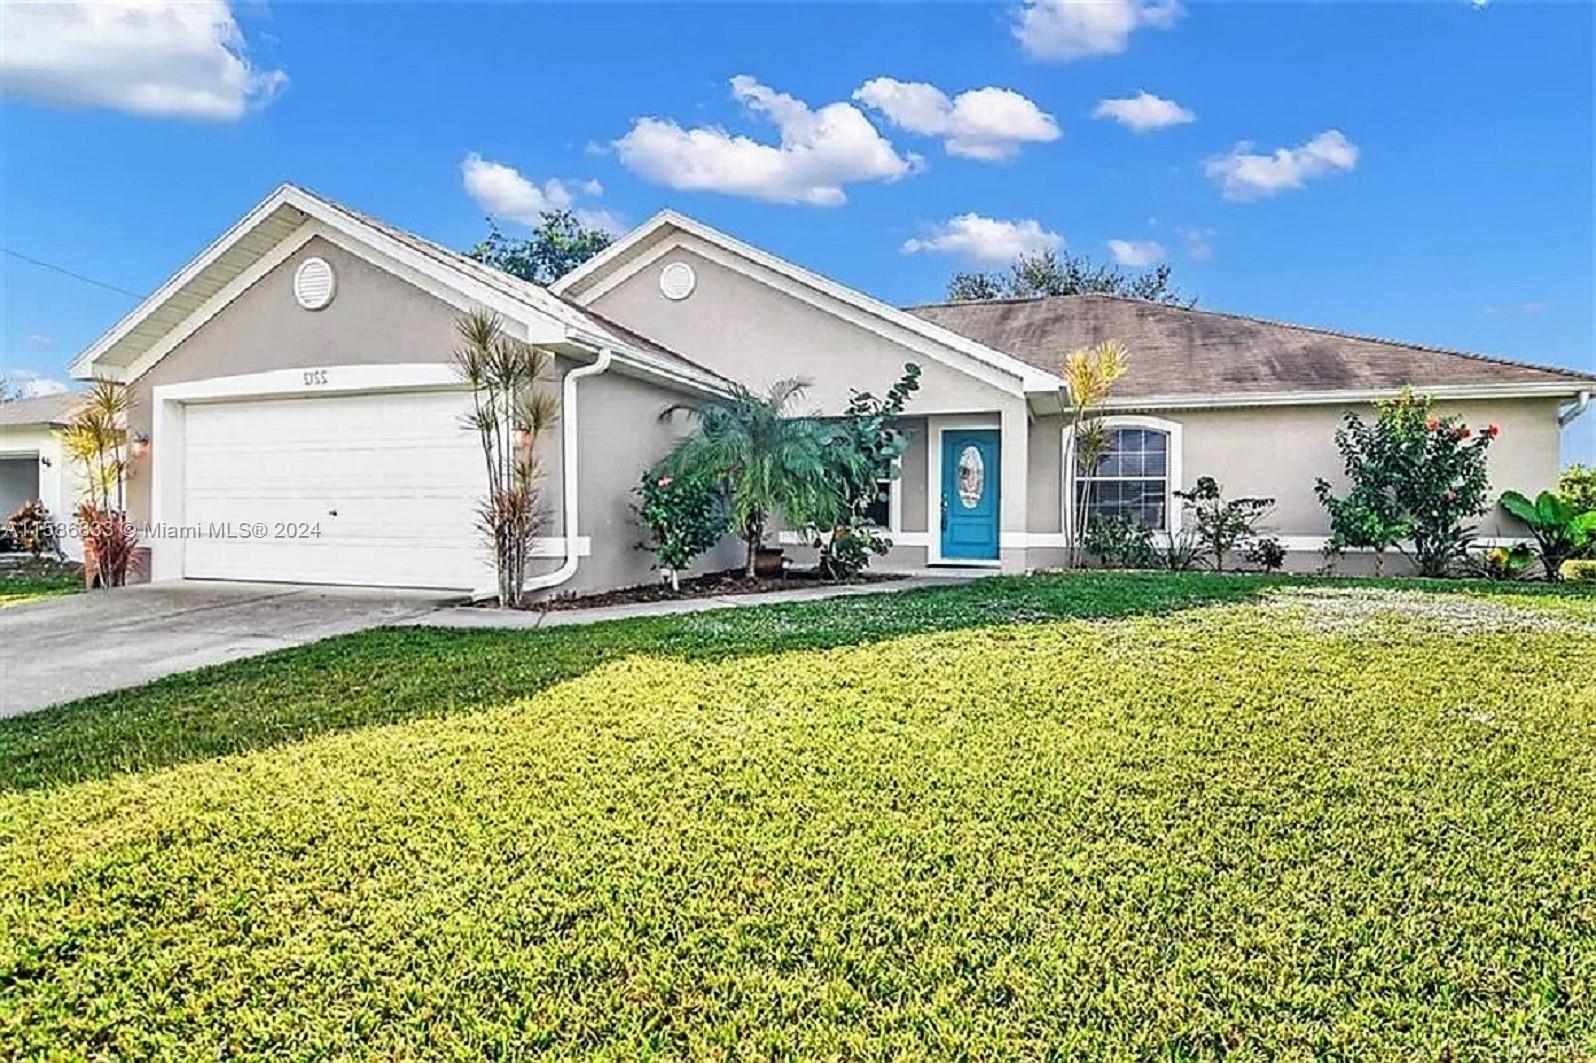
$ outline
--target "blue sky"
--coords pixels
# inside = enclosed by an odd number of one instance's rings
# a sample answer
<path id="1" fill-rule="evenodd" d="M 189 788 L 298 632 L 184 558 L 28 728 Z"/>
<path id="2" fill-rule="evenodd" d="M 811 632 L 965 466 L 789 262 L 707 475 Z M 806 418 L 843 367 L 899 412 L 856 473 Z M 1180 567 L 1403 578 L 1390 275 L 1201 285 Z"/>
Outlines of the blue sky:
<path id="1" fill-rule="evenodd" d="M 457 248 L 482 235 L 486 202 L 505 219 L 554 201 L 630 224 L 667 205 L 895 303 L 938 299 L 949 275 L 1014 246 L 1062 246 L 1100 258 L 1165 256 L 1202 306 L 1576 367 L 1596 368 L 1596 238 L 1593 234 L 1593 7 L 1585 4 L 1176 4 L 1167 0 L 1107 0 L 1086 10 L 1036 5 L 886 5 L 527 6 L 472 4 L 221 4 L 182 4 L 171 22 L 131 29 L 106 17 L 24 26 L 9 16 L 0 68 L 4 247 L 132 292 L 148 292 L 281 181 L 291 179 Z M 7 256 L 0 262 L 5 370 L 51 378 L 135 300 Z M 1596 413 L 1565 439 L 1565 459 L 1596 460 Z M 1123 116 L 1181 120 L 1138 131 Z"/>

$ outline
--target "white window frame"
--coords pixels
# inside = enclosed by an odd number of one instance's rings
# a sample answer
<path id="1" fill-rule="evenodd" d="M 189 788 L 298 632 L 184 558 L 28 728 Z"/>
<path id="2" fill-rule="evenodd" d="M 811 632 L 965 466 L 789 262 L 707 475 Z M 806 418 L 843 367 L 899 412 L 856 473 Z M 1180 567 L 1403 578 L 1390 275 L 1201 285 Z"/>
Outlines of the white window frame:
<path id="1" fill-rule="evenodd" d="M 1183 513 L 1175 496 L 1183 482 L 1183 427 L 1179 422 L 1144 415 L 1107 415 L 1095 419 L 1107 429 L 1137 428 L 1158 431 L 1167 435 L 1165 508 L 1167 528 L 1156 530 L 1155 535 L 1172 535 L 1180 532 Z M 1075 464 L 1072 449 L 1074 426 L 1066 425 L 1061 433 L 1062 523 L 1068 541 L 1074 538 L 1075 492 L 1076 485 Z"/>
<path id="2" fill-rule="evenodd" d="M 894 459 L 893 463 L 898 474 L 890 478 L 877 479 L 878 485 L 885 482 L 888 486 L 888 524 L 884 526 L 872 526 L 874 530 L 884 532 L 890 536 L 902 534 L 902 481 L 903 477 L 901 459 Z"/>

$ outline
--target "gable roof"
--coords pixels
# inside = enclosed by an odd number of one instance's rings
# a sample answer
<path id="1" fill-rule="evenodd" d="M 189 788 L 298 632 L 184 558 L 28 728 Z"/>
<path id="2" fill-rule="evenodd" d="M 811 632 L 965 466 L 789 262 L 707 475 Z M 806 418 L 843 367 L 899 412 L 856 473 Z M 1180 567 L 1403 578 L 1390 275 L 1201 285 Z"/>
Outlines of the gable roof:
<path id="1" fill-rule="evenodd" d="M 551 285 L 549 291 L 584 304 L 595 297 L 594 291 L 634 273 L 653 259 L 648 252 L 666 246 L 671 231 L 680 232 L 775 276 L 794 290 L 827 299 L 876 323 L 904 332 L 945 352 L 942 359 L 953 368 L 970 374 L 972 363 L 988 373 L 995 372 L 1023 391 L 1055 391 L 1061 383 L 1052 369 L 1017 358 L 967 335 L 905 311 L 790 262 L 675 211 L 663 210 Z M 759 274 L 742 266 L 740 270 L 760 280 Z"/>
<path id="2" fill-rule="evenodd" d="M 71 391 L 50 395 L 0 402 L 0 428 L 13 428 L 27 426 L 61 426 L 68 422 L 75 408 L 85 397 L 84 391 Z"/>
<path id="3" fill-rule="evenodd" d="M 1032 364 L 1057 370 L 1067 352 L 1114 338 L 1128 348 L 1128 371 L 1116 386 L 1112 405 L 1201 403 L 1196 400 L 1300 399 L 1365 397 L 1396 392 L 1408 384 L 1447 397 L 1524 394 L 1573 395 L 1596 388 L 1596 375 L 1461 352 L 1231 314 L 1166 305 L 1111 295 L 1073 295 L 1037 298 L 935 304 L 912 307 L 908 312 L 1005 351 Z"/>
<path id="4" fill-rule="evenodd" d="M 452 250 L 291 184 L 283 184 L 77 357 L 70 370 L 79 379 L 95 375 L 137 376 L 143 360 L 160 356 L 172 337 L 198 327 L 296 246 L 286 243 L 309 222 L 319 223 L 318 234 L 381 256 L 395 268 L 450 293 L 460 303 L 479 304 L 527 327 L 530 341 L 543 344 L 569 344 L 579 348 L 609 347 L 620 364 L 701 390 L 724 391 L 724 379 L 679 354 L 615 329 L 610 323 L 539 286 L 484 265 Z"/>

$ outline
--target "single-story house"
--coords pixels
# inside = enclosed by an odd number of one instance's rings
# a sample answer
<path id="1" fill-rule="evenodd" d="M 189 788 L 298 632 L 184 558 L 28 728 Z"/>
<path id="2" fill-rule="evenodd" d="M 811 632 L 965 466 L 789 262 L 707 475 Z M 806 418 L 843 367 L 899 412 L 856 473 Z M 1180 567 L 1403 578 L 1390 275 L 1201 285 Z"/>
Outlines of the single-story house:
<path id="1" fill-rule="evenodd" d="M 27 502 L 40 501 L 57 522 L 68 521 L 83 493 L 83 474 L 66 453 L 61 436 L 83 394 L 68 392 L 0 403 L 0 521 L 7 519 Z M 60 544 L 68 555 L 81 558 L 81 544 L 72 536 L 64 536 Z"/>
<path id="2" fill-rule="evenodd" d="M 1112 337 L 1130 348 L 1131 369 L 1110 404 L 1119 468 L 1099 496 L 1166 530 L 1181 518 L 1170 492 L 1207 474 L 1233 492 L 1277 497 L 1272 527 L 1305 564 L 1328 530 L 1311 484 L 1341 472 L 1332 436 L 1340 415 L 1415 385 L 1475 423 L 1501 426 L 1489 460 L 1497 487 L 1534 491 L 1555 482 L 1561 421 L 1586 407 L 1596 376 L 1221 314 L 1095 296 L 898 309 L 671 211 L 660 213 L 546 290 L 292 185 L 282 186 L 81 354 L 73 375 L 127 381 L 133 394 L 130 430 L 150 445 L 131 486 L 131 515 L 148 526 L 152 579 L 207 578 L 475 589 L 493 582 L 472 514 L 485 482 L 476 437 L 461 422 L 469 401 L 451 364 L 457 315 L 480 306 L 498 313 L 512 333 L 554 355 L 548 386 L 561 400 L 561 422 L 544 448 L 549 532 L 537 542 L 537 590 L 586 591 L 652 579 L 631 509 L 633 485 L 686 429 L 681 419 L 660 419 L 665 408 L 797 375 L 812 382 L 809 400 L 819 413 L 839 412 L 854 388 L 883 392 L 913 361 L 923 372 L 904 424 L 911 443 L 880 514 L 895 543 L 887 567 L 970 566 L 1020 571 L 1060 563 L 1067 525 L 1059 360 L 1070 347 Z M 706 566 L 734 563 L 735 543 L 703 561 Z M 1491 516 L 1485 534 L 1511 533 Z"/>

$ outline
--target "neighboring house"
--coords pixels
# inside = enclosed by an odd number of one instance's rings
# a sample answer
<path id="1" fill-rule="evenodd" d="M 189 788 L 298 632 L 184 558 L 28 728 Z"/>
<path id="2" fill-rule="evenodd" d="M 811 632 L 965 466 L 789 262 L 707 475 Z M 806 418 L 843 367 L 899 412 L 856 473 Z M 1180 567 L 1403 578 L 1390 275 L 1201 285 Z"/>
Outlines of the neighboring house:
<path id="1" fill-rule="evenodd" d="M 66 453 L 60 435 L 82 397 L 81 393 L 67 393 L 0 403 L 0 522 L 6 519 L 28 501 L 40 500 L 56 522 L 67 523 L 82 494 L 82 474 Z M 62 537 L 61 548 L 72 557 L 82 557 L 79 541 L 69 535 Z"/>
<path id="2" fill-rule="evenodd" d="M 1276 494 L 1275 528 L 1295 550 L 1316 550 L 1326 529 L 1311 483 L 1340 472 L 1332 435 L 1338 415 L 1413 383 L 1475 422 L 1501 425 L 1490 463 L 1497 486 L 1535 491 L 1556 479 L 1559 414 L 1579 408 L 1596 384 L 1591 376 L 1216 315 L 1099 298 L 897 309 L 669 211 L 655 217 L 546 290 L 297 188 L 284 185 L 79 357 L 73 375 L 126 380 L 134 393 L 130 428 L 151 443 L 130 492 L 134 519 L 150 522 L 151 576 L 484 589 L 492 577 L 473 517 L 485 480 L 476 439 L 460 422 L 469 401 L 450 364 L 457 315 L 476 306 L 499 313 L 512 333 L 556 355 L 548 386 L 561 398 L 562 421 L 543 449 L 549 528 L 537 545 L 539 589 L 589 590 L 651 579 L 631 510 L 633 485 L 687 427 L 666 408 L 723 393 L 731 380 L 759 390 L 781 377 L 807 377 L 816 411 L 838 413 L 854 388 L 883 392 L 912 360 L 924 371 L 904 424 L 912 441 L 882 514 L 896 544 L 886 564 L 908 568 L 947 564 L 1020 570 L 1059 563 L 1065 538 L 1058 359 L 1070 346 L 1112 336 L 1130 347 L 1132 369 L 1113 402 L 1124 473 L 1148 522 L 1167 527 L 1180 518 L 1168 493 L 1207 473 L 1233 493 Z M 729 565 L 737 556 L 731 543 L 703 563 Z"/>

